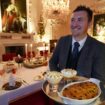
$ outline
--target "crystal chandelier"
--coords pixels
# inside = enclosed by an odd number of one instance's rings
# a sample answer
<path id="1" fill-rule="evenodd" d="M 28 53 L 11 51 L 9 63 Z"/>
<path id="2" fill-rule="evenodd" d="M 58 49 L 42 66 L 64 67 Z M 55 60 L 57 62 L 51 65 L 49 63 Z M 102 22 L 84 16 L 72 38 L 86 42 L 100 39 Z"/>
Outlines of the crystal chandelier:
<path id="1" fill-rule="evenodd" d="M 43 16 L 49 19 L 63 19 L 68 16 L 66 15 L 69 15 L 70 11 L 69 4 L 70 6 L 70 0 L 42 0 L 43 8 Z"/>

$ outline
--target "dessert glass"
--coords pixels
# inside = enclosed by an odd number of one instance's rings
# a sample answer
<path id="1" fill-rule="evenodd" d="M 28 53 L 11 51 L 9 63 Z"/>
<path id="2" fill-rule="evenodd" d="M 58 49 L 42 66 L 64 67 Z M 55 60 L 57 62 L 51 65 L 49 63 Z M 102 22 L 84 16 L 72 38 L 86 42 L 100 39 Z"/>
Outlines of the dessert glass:
<path id="1" fill-rule="evenodd" d="M 50 90 L 53 92 L 57 92 L 58 86 L 58 85 L 63 77 L 62 74 L 62 73 L 55 71 L 48 71 L 45 76 L 47 81 L 48 81 L 50 85 L 48 86 L 50 86 Z"/>

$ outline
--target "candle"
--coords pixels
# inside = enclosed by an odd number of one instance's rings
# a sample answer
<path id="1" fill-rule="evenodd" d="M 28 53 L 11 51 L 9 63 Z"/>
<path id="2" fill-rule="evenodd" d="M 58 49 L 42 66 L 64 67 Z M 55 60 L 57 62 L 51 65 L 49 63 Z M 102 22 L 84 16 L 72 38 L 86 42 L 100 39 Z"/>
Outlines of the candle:
<path id="1" fill-rule="evenodd" d="M 54 46 L 55 49 L 57 43 L 55 41 Z"/>
<path id="2" fill-rule="evenodd" d="M 29 45 L 25 44 L 25 49 L 26 59 L 27 57 L 27 46 Z"/>
<path id="3" fill-rule="evenodd" d="M 46 44 L 47 43 L 43 42 L 43 50 L 46 50 Z"/>
<path id="4" fill-rule="evenodd" d="M 32 49 L 33 45 L 31 44 L 30 43 L 31 52 L 30 50 L 31 56 L 32 59 Z"/>
<path id="5" fill-rule="evenodd" d="M 70 4 L 70 0 L 68 0 L 67 2 L 67 6 L 69 9 Z"/>

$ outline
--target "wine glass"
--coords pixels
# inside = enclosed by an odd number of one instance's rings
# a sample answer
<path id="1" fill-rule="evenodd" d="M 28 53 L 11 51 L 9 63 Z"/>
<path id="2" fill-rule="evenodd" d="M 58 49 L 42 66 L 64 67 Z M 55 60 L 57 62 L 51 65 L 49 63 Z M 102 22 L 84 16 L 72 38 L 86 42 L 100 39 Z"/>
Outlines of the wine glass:
<path id="1" fill-rule="evenodd" d="M 4 81 L 5 79 L 4 84 L 7 83 L 9 83 L 10 77 L 12 75 L 15 81 L 16 77 L 17 70 L 18 66 L 17 68 L 18 65 L 15 63 L 11 62 L 7 62 L 3 67 L 3 68 L 5 71 L 5 76 L 6 74 Z"/>
<path id="2" fill-rule="evenodd" d="M 19 56 L 15 58 L 15 62 L 18 63 L 18 66 L 21 67 L 24 60 L 23 57 Z"/>

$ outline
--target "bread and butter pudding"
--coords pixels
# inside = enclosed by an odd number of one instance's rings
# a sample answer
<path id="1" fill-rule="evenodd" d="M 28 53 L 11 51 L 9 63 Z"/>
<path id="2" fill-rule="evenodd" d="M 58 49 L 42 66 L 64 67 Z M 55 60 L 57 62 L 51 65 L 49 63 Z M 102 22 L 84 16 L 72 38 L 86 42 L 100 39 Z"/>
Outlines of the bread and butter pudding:
<path id="1" fill-rule="evenodd" d="M 98 86 L 94 83 L 89 81 L 85 82 L 83 82 L 71 85 L 65 88 L 64 89 L 62 93 L 63 96 L 66 97 L 73 99 L 83 100 L 86 99 L 90 99 L 95 97 L 99 94 L 99 90 Z"/>

